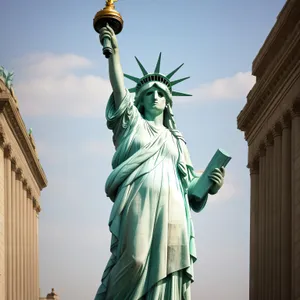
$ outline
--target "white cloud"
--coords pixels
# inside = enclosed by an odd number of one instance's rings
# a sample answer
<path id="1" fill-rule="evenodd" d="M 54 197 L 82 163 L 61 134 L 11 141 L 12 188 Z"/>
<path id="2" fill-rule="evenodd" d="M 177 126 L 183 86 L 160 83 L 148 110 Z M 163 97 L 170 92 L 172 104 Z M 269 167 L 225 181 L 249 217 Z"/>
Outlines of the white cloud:
<path id="1" fill-rule="evenodd" d="M 103 112 L 104 106 L 111 92 L 111 89 L 109 81 L 98 76 L 92 75 L 77 75 L 75 71 L 79 71 L 86 68 L 90 68 L 92 64 L 88 59 L 72 54 L 57 55 L 50 53 L 33 55 L 23 58 L 20 62 L 21 69 L 19 75 L 19 79 L 15 86 L 16 94 L 19 100 L 20 107 L 22 114 L 29 116 L 53 115 L 74 116 L 78 117 L 83 116 L 103 116 Z"/>
<path id="2" fill-rule="evenodd" d="M 213 81 L 213 82 L 202 84 L 197 88 L 193 89 L 188 92 L 194 96 L 189 98 L 191 100 L 207 101 L 216 100 L 233 100 L 245 98 L 248 93 L 253 86 L 255 82 L 255 77 L 249 72 L 239 72 L 232 77 L 220 78 Z"/>
<path id="3" fill-rule="evenodd" d="M 111 87 L 108 80 L 91 74 L 77 75 L 78 71 L 87 70 L 92 69 L 92 62 L 86 58 L 72 54 L 62 54 L 45 53 L 26 56 L 17 62 L 20 67 L 18 71 L 18 80 L 15 85 L 16 94 L 19 100 L 22 114 L 29 116 L 54 115 L 81 117 L 103 116 L 104 106 L 111 92 Z M 193 101 L 230 100 L 245 98 L 255 81 L 255 77 L 252 76 L 250 72 L 240 72 L 231 77 L 217 79 L 209 83 L 202 84 L 198 87 L 189 91 L 193 96 L 187 100 Z"/>
<path id="4" fill-rule="evenodd" d="M 34 77 L 36 78 L 42 76 L 46 77 L 49 76 L 60 76 L 68 74 L 70 71 L 75 70 L 81 68 L 88 68 L 92 67 L 92 63 L 87 58 L 83 57 L 73 54 L 62 54 L 60 55 L 52 53 L 36 53 L 34 54 L 29 54 L 22 58 L 17 60 L 16 63 L 21 67 L 20 75 L 24 77 Z"/>

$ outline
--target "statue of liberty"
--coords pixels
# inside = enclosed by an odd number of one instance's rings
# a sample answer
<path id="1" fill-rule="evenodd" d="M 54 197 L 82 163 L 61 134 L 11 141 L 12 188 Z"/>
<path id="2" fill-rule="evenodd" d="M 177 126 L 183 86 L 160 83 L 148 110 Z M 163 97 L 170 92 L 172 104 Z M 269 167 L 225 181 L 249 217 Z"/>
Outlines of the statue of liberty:
<path id="1" fill-rule="evenodd" d="M 191 300 L 191 284 L 194 280 L 193 265 L 196 260 L 195 235 L 190 211 L 200 212 L 206 205 L 208 195 L 202 198 L 193 197 L 191 192 L 200 176 L 195 173 L 184 138 L 177 128 L 172 110 L 173 96 L 188 95 L 173 90 L 173 86 L 186 78 L 170 81 L 181 66 L 165 76 L 160 72 L 161 56 L 160 55 L 153 73 L 148 73 L 139 60 L 137 61 L 144 76 L 139 78 L 124 74 L 121 67 L 118 44 L 114 30 L 108 25 L 100 29 L 100 41 L 105 36 L 111 40 L 112 52 L 108 60 L 109 66 L 109 76 L 113 91 L 106 108 L 107 127 L 113 132 L 113 141 L 116 151 L 112 160 L 113 170 L 107 180 L 105 188 L 107 195 L 112 201 L 113 205 L 109 220 L 109 227 L 111 234 L 111 255 L 103 274 L 101 283 L 94 300 L 184 300 Z M 213 184 L 208 194 L 216 194 L 223 184 L 224 168 L 214 169 L 209 177 Z M 132 89 L 125 89 L 124 76 L 134 81 L 137 85 Z"/>

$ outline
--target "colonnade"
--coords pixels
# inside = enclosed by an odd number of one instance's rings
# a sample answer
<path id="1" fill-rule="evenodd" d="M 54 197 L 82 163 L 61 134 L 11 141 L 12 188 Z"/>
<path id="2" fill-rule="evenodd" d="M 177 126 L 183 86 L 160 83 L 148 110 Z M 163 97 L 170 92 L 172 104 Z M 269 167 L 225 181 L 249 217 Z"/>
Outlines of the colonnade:
<path id="1" fill-rule="evenodd" d="M 11 145 L 5 145 L 3 155 L 0 159 L 4 160 L 4 172 L 5 220 L 5 288 L 6 300 L 39 300 L 39 283 L 38 261 L 37 257 L 38 251 L 38 235 L 37 231 L 38 225 L 38 216 L 39 208 L 26 179 L 23 174 L 22 169 L 17 166 L 16 158 L 11 156 Z"/>
<path id="2" fill-rule="evenodd" d="M 297 98 L 291 110 L 287 111 L 266 135 L 254 157 L 249 163 L 251 181 L 250 254 L 250 300 L 300 300 L 300 100 Z"/>

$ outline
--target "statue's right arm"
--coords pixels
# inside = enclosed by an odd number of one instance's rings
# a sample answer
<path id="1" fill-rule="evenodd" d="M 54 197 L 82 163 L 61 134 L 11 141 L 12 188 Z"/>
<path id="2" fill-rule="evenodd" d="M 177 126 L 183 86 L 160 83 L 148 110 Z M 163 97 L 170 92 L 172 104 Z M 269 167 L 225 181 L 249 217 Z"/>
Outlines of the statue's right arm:
<path id="1" fill-rule="evenodd" d="M 117 41 L 116 36 L 112 28 L 107 25 L 107 27 L 102 28 L 100 32 L 100 40 L 101 42 L 104 35 L 110 35 L 113 51 L 113 52 L 108 60 L 109 62 L 109 76 L 113 91 L 115 104 L 115 105 L 117 109 L 120 105 L 126 94 L 126 91 L 124 81 L 124 77 L 120 61 L 119 49 Z"/>

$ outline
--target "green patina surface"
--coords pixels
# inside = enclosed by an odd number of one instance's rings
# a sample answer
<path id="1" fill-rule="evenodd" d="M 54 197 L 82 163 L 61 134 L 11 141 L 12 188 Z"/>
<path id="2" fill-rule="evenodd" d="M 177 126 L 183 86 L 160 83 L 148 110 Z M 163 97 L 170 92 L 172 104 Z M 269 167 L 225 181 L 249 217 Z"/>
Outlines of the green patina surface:
<path id="1" fill-rule="evenodd" d="M 11 89 L 12 87 L 12 83 L 14 75 L 14 72 L 10 72 L 6 70 L 3 66 L 0 66 L 0 78 L 4 83 L 8 89 Z"/>
<path id="2" fill-rule="evenodd" d="M 100 36 L 109 33 L 114 51 L 109 59 L 109 72 L 113 93 L 108 102 L 106 110 L 107 126 L 113 133 L 113 139 L 116 150 L 112 162 L 113 170 L 107 180 L 105 188 L 108 197 L 114 202 L 109 220 L 109 228 L 112 235 L 110 248 L 111 256 L 104 271 L 101 284 L 94 300 L 109 300 L 168 299 L 172 300 L 191 299 L 190 287 L 194 279 L 193 266 L 197 258 L 196 253 L 194 229 L 191 217 L 191 210 L 199 212 L 206 206 L 208 193 L 201 199 L 191 195 L 194 187 L 201 175 L 195 173 L 183 135 L 177 129 L 172 109 L 172 96 L 188 94 L 173 91 L 173 86 L 187 78 L 171 81 L 170 78 L 177 72 L 179 67 L 166 76 L 160 73 L 161 54 L 153 73 L 148 73 L 142 64 L 137 60 L 143 74 L 142 78 L 124 75 L 136 83 L 136 87 L 129 90 L 125 88 L 123 72 L 121 66 L 117 39 L 112 30 L 107 26 L 101 30 Z M 222 187 L 225 169 L 214 169 L 209 177 L 213 183 L 209 193 L 214 195 Z"/>

